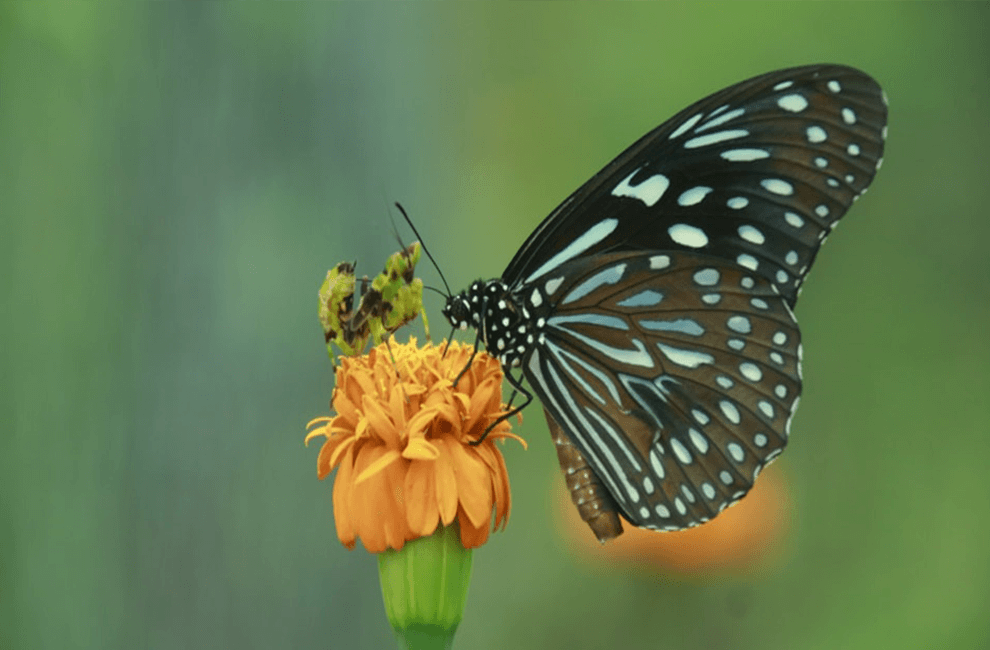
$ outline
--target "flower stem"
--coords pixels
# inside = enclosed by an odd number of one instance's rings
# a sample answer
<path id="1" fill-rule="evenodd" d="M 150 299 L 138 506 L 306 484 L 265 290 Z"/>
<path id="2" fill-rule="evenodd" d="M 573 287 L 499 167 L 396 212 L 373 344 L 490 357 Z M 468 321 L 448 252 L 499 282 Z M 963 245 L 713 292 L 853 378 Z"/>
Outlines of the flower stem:
<path id="1" fill-rule="evenodd" d="M 453 646 L 453 630 L 447 630 L 438 626 L 418 625 L 412 625 L 404 629 L 395 629 L 399 650 L 450 650 Z"/>

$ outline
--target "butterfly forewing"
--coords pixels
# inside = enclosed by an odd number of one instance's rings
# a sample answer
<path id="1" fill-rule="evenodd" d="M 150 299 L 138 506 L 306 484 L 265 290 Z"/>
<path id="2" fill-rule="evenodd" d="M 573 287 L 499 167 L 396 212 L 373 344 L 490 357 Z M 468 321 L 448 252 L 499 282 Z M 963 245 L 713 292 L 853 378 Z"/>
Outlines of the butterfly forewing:
<path id="1" fill-rule="evenodd" d="M 553 419 L 566 431 L 633 524 L 663 530 L 675 530 L 705 522 L 746 493 L 762 467 L 780 453 L 786 443 L 790 418 L 800 392 L 799 333 L 790 309 L 770 282 L 742 268 L 726 268 L 718 258 L 687 253 L 596 255 L 576 260 L 559 269 L 567 278 L 549 298 L 544 341 L 523 366 L 523 372 Z"/>
<path id="2" fill-rule="evenodd" d="M 619 250 L 689 250 L 721 256 L 772 281 L 791 306 L 823 239 L 856 198 L 868 187 L 881 161 L 887 109 L 876 81 L 857 70 L 842 66 L 821 65 L 778 71 L 741 82 L 694 104 L 636 142 L 565 201 L 529 237 L 501 277 L 509 286 L 532 282 L 574 257 Z"/>

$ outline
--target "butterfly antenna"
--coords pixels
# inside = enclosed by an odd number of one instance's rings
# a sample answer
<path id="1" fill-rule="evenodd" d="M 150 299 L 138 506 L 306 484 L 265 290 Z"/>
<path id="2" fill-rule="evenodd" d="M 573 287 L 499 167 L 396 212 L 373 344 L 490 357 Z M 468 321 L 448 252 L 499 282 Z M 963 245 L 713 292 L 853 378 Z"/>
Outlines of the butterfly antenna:
<path id="1" fill-rule="evenodd" d="M 451 290 L 439 266 L 425 244 L 423 239 L 420 235 L 403 207 L 400 203 L 396 202 L 395 205 L 401 213 L 421 244 L 424 251 L 436 269 L 442 280 L 447 292 L 446 297 L 451 296 Z"/>
<path id="2" fill-rule="evenodd" d="M 424 285 L 423 289 L 429 290 L 435 292 L 440 295 L 448 298 L 448 294 L 447 294 L 443 291 L 435 287 L 430 286 L 428 285 Z"/>

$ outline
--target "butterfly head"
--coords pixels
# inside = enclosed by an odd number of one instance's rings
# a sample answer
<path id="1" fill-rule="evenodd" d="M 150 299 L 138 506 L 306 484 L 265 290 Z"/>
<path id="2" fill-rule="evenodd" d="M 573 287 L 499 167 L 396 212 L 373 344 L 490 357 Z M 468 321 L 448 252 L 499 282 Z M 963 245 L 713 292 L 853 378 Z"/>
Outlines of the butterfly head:
<path id="1" fill-rule="evenodd" d="M 486 281 L 475 281 L 466 291 L 448 298 L 442 313 L 455 329 L 476 328 L 479 332 L 480 341 L 507 367 L 519 365 L 546 322 L 541 313 L 531 312 L 527 306 L 520 303 L 502 280 L 495 279 Z"/>
<path id="2" fill-rule="evenodd" d="M 468 290 L 448 297 L 441 313 L 455 329 L 465 330 L 469 327 L 477 327 L 481 311 L 480 282 L 475 282 Z"/>

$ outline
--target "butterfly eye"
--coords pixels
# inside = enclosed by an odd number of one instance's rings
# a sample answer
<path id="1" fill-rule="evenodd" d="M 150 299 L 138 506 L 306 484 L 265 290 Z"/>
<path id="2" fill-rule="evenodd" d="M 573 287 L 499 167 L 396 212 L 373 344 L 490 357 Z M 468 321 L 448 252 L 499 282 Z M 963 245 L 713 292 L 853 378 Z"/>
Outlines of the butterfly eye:
<path id="1" fill-rule="evenodd" d="M 487 295 L 487 304 L 448 301 L 451 321 L 477 327 L 502 362 L 511 386 L 530 395 L 511 369 L 518 366 L 544 407 L 558 443 L 564 474 L 578 467 L 592 471 L 595 480 L 570 485 L 581 492 L 580 501 L 612 508 L 634 525 L 669 532 L 705 523 L 745 495 L 763 468 L 784 450 L 801 391 L 802 340 L 792 308 L 821 246 L 851 204 L 865 192 L 882 162 L 888 107 L 879 85 L 864 73 L 844 66 L 818 65 L 776 71 L 733 85 L 693 104 L 637 141 L 554 210 L 525 242 L 499 279 L 471 285 L 470 296 Z M 622 527 L 599 515 L 585 517 L 601 539 L 617 535 Z"/>

